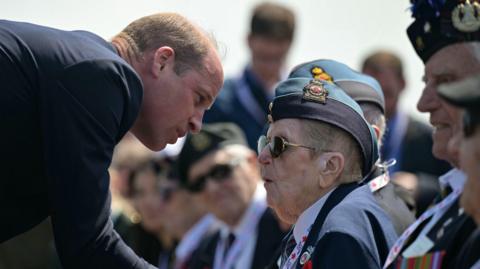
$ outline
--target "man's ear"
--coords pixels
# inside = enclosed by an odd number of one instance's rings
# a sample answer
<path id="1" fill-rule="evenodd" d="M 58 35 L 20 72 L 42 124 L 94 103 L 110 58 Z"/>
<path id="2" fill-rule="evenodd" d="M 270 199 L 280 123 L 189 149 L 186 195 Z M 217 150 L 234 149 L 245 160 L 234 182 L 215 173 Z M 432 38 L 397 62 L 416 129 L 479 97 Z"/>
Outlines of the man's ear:
<path id="1" fill-rule="evenodd" d="M 164 46 L 159 48 L 154 52 L 153 57 L 153 62 L 151 67 L 151 71 L 155 78 L 159 77 L 161 72 L 168 66 L 171 65 L 173 66 L 175 59 L 175 52 L 172 48 L 167 46 Z"/>
<path id="2" fill-rule="evenodd" d="M 344 169 L 345 159 L 343 155 L 339 152 L 326 152 L 321 155 L 317 160 L 317 164 L 319 168 L 319 186 L 324 189 L 329 188 L 335 185 L 338 185 L 338 180 Z"/>

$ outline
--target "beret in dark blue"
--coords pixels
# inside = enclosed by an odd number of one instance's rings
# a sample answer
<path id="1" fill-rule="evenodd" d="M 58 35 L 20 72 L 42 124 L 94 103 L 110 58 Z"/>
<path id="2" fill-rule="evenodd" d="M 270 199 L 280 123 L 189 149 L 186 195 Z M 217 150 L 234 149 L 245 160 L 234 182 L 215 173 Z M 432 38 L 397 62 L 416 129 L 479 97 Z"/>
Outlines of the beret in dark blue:
<path id="1" fill-rule="evenodd" d="M 409 38 L 417 53 L 425 64 L 433 54 L 444 47 L 455 43 L 475 41 L 480 41 L 480 0 L 413 0 L 411 8 L 412 15 L 415 19 L 413 23 L 408 27 L 407 32 Z"/>
<path id="2" fill-rule="evenodd" d="M 350 134 L 357 143 L 363 159 L 362 172 L 365 177 L 371 170 L 378 158 L 378 150 L 375 135 L 372 129 L 363 116 L 362 110 L 356 102 L 347 95 L 344 91 L 334 84 L 330 82 L 308 78 L 290 78 L 277 85 L 275 92 L 275 97 L 270 106 L 270 112 L 271 120 L 275 121 L 288 118 L 293 118 L 314 120 L 326 123 L 343 130 Z"/>
<path id="3" fill-rule="evenodd" d="M 385 102 L 383 93 L 380 84 L 372 77 L 354 70 L 348 66 L 337 61 L 326 59 L 320 59 L 300 64 L 293 69 L 289 75 L 289 78 L 300 77 L 320 79 L 334 82 L 336 84 L 348 94 L 354 100 L 359 103 L 366 102 L 376 104 L 384 113 L 385 109 Z"/>

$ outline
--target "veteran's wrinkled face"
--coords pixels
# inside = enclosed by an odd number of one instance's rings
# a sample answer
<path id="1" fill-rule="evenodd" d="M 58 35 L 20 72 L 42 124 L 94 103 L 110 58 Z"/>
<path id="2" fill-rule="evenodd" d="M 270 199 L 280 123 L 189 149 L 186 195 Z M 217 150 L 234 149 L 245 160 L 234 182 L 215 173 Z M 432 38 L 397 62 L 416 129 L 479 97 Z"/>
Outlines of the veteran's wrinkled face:
<path id="1" fill-rule="evenodd" d="M 231 226 L 236 225 L 249 205 L 256 189 L 258 178 L 258 171 L 256 175 L 253 169 L 256 169 L 255 155 L 252 151 L 253 157 L 253 162 L 243 157 L 233 156 L 224 149 L 220 149 L 210 153 L 196 162 L 190 167 L 188 175 L 188 184 L 194 184 L 205 179 L 205 184 L 197 192 L 200 196 L 201 200 L 205 205 L 208 211 L 214 214 L 217 218 Z M 221 167 L 221 172 L 211 172 L 216 171 Z"/>
<path id="2" fill-rule="evenodd" d="M 317 158 L 309 149 L 298 147 L 288 147 L 286 151 L 276 158 L 273 159 L 267 145 L 260 153 L 258 160 L 261 166 L 261 173 L 267 193 L 267 202 L 269 206 L 273 208 L 281 220 L 290 224 L 294 224 L 300 215 L 312 201 L 316 200 L 319 192 L 318 178 L 319 170 L 315 161 Z M 267 138 L 271 138 L 275 136 L 280 136 L 289 142 L 308 146 L 305 141 L 306 141 L 301 120 L 295 119 L 283 119 L 274 122 L 270 126 L 267 134 Z"/>
<path id="3" fill-rule="evenodd" d="M 475 56 L 471 47 L 464 43 L 460 43 L 445 47 L 435 53 L 426 63 L 424 79 L 426 84 L 419 101 L 417 105 L 418 110 L 422 112 L 428 112 L 430 115 L 430 123 L 434 126 L 433 139 L 433 147 L 432 151 L 435 157 L 448 161 L 458 167 L 458 157 L 448 153 L 447 146 L 454 133 L 454 126 L 460 112 L 460 110 L 442 101 L 437 93 L 438 86 L 444 83 L 448 83 L 461 80 L 474 74 L 480 72 L 480 62 Z"/>
<path id="4" fill-rule="evenodd" d="M 475 132 L 471 137 L 463 137 L 460 148 L 460 167 L 467 175 L 467 179 L 461 199 L 461 205 L 469 215 L 473 217 L 476 223 L 480 226 L 480 127 L 477 125 Z"/>

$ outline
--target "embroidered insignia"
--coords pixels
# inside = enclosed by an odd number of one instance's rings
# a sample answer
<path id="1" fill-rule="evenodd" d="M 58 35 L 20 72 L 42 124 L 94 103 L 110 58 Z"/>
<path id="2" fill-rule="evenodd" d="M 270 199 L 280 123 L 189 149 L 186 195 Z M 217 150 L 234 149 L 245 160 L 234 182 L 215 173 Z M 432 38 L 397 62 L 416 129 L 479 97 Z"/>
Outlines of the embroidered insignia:
<path id="1" fill-rule="evenodd" d="M 465 32 L 474 32 L 480 29 L 480 7 L 479 3 L 474 0 L 472 5 L 471 0 L 466 0 L 465 3 L 461 3 L 457 5 L 454 9 L 451 14 L 452 21 L 455 28 L 460 31 Z"/>
<path id="2" fill-rule="evenodd" d="M 310 261 L 311 254 L 307 251 L 303 253 L 300 258 L 300 265 L 304 265 L 309 259 Z"/>
<path id="3" fill-rule="evenodd" d="M 200 134 L 193 135 L 191 139 L 191 143 L 193 147 L 196 151 L 202 151 L 208 147 L 210 146 L 211 142 L 210 138 L 205 134 L 203 133 L 198 133 Z"/>
<path id="4" fill-rule="evenodd" d="M 314 79 L 317 79 L 327 81 L 333 83 L 333 79 L 331 75 L 330 75 L 321 68 L 316 66 L 311 69 L 311 73 Z"/>
<path id="5" fill-rule="evenodd" d="M 303 99 L 320 103 L 325 104 L 328 93 L 328 91 L 324 88 L 324 84 L 321 81 L 317 80 L 312 80 L 309 84 L 304 87 L 303 92 Z"/>

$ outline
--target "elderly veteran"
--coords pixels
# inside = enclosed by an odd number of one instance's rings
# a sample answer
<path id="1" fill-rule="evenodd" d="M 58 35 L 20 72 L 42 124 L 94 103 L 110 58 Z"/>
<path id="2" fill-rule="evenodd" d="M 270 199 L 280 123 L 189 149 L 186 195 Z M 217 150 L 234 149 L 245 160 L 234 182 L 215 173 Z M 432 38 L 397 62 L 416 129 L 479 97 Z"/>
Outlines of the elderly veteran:
<path id="1" fill-rule="evenodd" d="M 259 144 L 261 171 L 267 192 L 267 202 L 282 220 L 295 226 L 284 241 L 279 268 L 379 268 L 396 236 L 393 226 L 388 216 L 375 200 L 368 186 L 360 186 L 359 182 L 372 171 L 375 162 L 378 158 L 378 151 L 373 131 L 363 117 L 360 107 L 335 84 L 320 80 L 303 78 L 291 78 L 279 84 L 276 89 L 276 96 L 270 106 L 271 113 L 269 117 L 271 121 L 267 135 L 260 138 Z M 343 259 L 338 256 L 343 255 L 348 258 Z"/>
<path id="2" fill-rule="evenodd" d="M 285 234 L 272 210 L 267 207 L 265 190 L 263 186 L 259 184 L 261 180 L 255 152 L 249 148 L 243 132 L 238 126 L 232 123 L 205 124 L 199 134 L 189 134 L 186 139 L 185 144 L 178 158 L 178 171 L 182 186 L 198 197 L 207 209 L 212 214 L 225 225 L 219 231 L 204 239 L 198 250 L 197 255 L 190 263 L 188 268 L 212 268 L 216 269 L 233 268 L 241 269 L 254 268 L 264 268 L 270 261 L 275 252 L 279 247 Z"/>
<path id="3" fill-rule="evenodd" d="M 459 132 L 461 137 L 459 159 L 459 164 L 462 170 L 467 174 L 467 178 L 460 202 L 466 213 L 473 217 L 477 225 L 476 231 L 469 237 L 457 258 L 455 268 L 480 268 L 480 227 L 480 188 L 480 122 L 480 78 L 478 75 L 462 81 L 445 85 L 439 88 L 439 95 L 455 106 L 465 109 L 463 112 L 462 132 Z"/>
<path id="4" fill-rule="evenodd" d="M 289 77 L 308 77 L 325 80 L 333 82 L 341 88 L 353 99 L 359 104 L 366 120 L 371 126 L 375 132 L 379 148 L 385 131 L 385 104 L 383 92 L 379 84 L 374 78 L 356 71 L 344 64 L 333 60 L 323 59 L 319 59 L 301 64 L 295 67 L 291 72 Z M 401 234 L 415 219 L 413 215 L 409 210 L 406 203 L 396 194 L 396 190 L 406 195 L 407 191 L 400 191 L 403 188 L 396 186 L 391 182 L 386 168 L 393 163 L 382 163 L 378 160 L 374 171 L 367 176 L 364 180 L 369 186 L 380 206 L 387 212 L 393 223 L 397 234 Z M 408 204 L 412 204 L 413 197 L 407 196 L 406 200 Z"/>
<path id="5" fill-rule="evenodd" d="M 435 157 L 450 162 L 455 168 L 439 178 L 440 183 L 445 191 L 443 198 L 434 206 L 422 214 L 399 238 L 390 252 L 383 268 L 455 268 L 455 260 L 462 246 L 476 227 L 472 219 L 465 214 L 459 207 L 459 197 L 463 191 L 466 178 L 464 173 L 459 169 L 458 150 L 448 145 L 455 132 L 460 129 L 460 109 L 448 104 L 440 99 L 437 92 L 439 85 L 459 81 L 472 75 L 480 73 L 479 42 L 480 38 L 479 5 L 479 1 L 459 1 L 455 0 L 437 1 L 419 0 L 413 2 L 412 10 L 415 21 L 408 27 L 407 32 L 413 46 L 425 65 L 424 80 L 426 84 L 416 108 L 422 112 L 428 112 L 430 116 L 430 122 L 434 127 L 432 151 Z"/>

